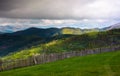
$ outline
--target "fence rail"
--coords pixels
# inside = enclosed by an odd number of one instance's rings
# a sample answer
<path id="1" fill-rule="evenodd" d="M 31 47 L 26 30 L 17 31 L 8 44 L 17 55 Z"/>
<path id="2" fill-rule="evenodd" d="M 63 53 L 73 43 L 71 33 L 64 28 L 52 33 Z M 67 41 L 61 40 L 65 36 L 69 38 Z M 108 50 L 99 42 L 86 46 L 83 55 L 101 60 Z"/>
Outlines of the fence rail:
<path id="1" fill-rule="evenodd" d="M 60 60 L 72 57 L 79 56 L 83 56 L 91 54 L 97 54 L 105 52 L 108 52 L 120 50 L 120 45 L 116 45 L 118 46 L 111 46 L 104 48 L 99 48 L 91 49 L 87 50 L 89 49 L 79 51 L 75 51 L 60 53 L 55 53 L 47 54 L 43 54 L 27 58 L 28 59 L 22 59 L 12 60 L 2 61 L 0 64 L 0 71 L 11 70 L 12 69 L 24 67 L 29 66 L 40 64 L 47 63 L 48 62 L 52 62 L 58 60 Z"/>

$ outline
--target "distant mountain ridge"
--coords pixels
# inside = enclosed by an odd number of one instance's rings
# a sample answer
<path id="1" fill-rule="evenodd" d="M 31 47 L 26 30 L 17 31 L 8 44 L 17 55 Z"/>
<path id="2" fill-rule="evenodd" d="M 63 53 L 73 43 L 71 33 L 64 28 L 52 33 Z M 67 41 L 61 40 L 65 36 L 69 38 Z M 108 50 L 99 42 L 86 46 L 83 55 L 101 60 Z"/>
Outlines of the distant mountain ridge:
<path id="1" fill-rule="evenodd" d="M 15 32 L 11 33 L 11 35 L 15 35 L 24 36 L 32 36 L 32 35 L 36 36 L 45 37 L 46 38 L 47 37 L 51 37 L 57 35 L 67 34 L 78 35 L 90 32 L 97 32 L 100 30 L 96 28 L 94 29 L 82 29 L 76 28 L 66 27 L 59 29 L 61 28 L 50 28 L 42 29 L 44 28 L 39 28 L 31 27 L 33 28 L 29 28 L 25 30 Z"/>
<path id="2" fill-rule="evenodd" d="M 120 23 L 118 23 L 113 25 L 112 25 L 108 27 L 104 28 L 104 30 L 109 30 L 116 29 L 120 29 Z"/>
<path id="3" fill-rule="evenodd" d="M 12 30 L 15 30 L 15 27 L 13 27 L 8 25 L 6 26 L 0 26 L 0 31 L 4 33 L 8 33 L 15 32 Z"/>
<path id="4" fill-rule="evenodd" d="M 26 27 L 20 26 L 14 27 L 16 26 L 9 25 L 5 25 L 7 26 L 0 26 L 0 31 L 4 33 L 12 33 L 17 31 L 26 29 Z"/>
<path id="5" fill-rule="evenodd" d="M 1 31 L 0 34 L 3 34 Z"/>
<path id="6" fill-rule="evenodd" d="M 31 27 L 29 28 L 20 26 L 18 27 L 8 25 L 6 26 L 0 26 L 0 32 L 5 33 L 12 33 L 20 31 L 22 31 L 33 28 L 43 29 L 46 30 L 44 29 L 48 29 L 50 28 L 45 28 Z M 86 30 L 91 30 L 95 29 L 100 30 L 98 28 L 88 29 L 83 29 L 70 27 L 64 27 L 62 28 L 55 28 L 57 29 L 62 29 L 60 30 L 66 29 L 70 29 L 75 31 L 76 30 L 80 30 L 80 32 Z M 54 28 L 56 27 L 52 27 Z"/>
<path id="7" fill-rule="evenodd" d="M 29 28 L 26 26 L 21 26 L 23 25 L 19 26 L 21 25 L 17 26 L 7 25 L 5 26 L 0 26 L 0 32 L 5 33 L 11 33 L 24 30 L 31 28 L 32 28 L 34 27 L 29 27 Z M 73 29 L 76 30 L 80 30 L 80 32 L 85 30 L 91 30 L 95 29 L 96 31 L 96 29 L 100 31 L 104 30 L 108 30 L 120 28 L 120 23 L 119 23 L 112 25 L 108 27 L 103 28 L 99 29 L 101 28 L 97 28 L 83 29 L 70 27 L 64 27 L 59 29 L 66 29 L 64 28 L 69 29 L 73 30 Z M 38 28 L 37 26 L 36 28 Z M 42 27 L 41 29 L 43 29 Z M 48 29 L 47 27 L 46 29 Z M 74 32 L 76 31 L 72 31 Z M 55 28 L 55 27 L 54 26 L 54 28 Z M 88 32 L 89 32 L 90 31 L 88 31 Z"/>
<path id="8" fill-rule="evenodd" d="M 60 29 L 56 28 L 50 28 L 46 29 L 31 27 L 33 28 L 30 28 L 25 30 L 19 31 L 12 33 L 11 34 L 11 35 L 24 36 L 39 36 L 43 38 L 52 37 L 52 36 L 60 34 Z"/>

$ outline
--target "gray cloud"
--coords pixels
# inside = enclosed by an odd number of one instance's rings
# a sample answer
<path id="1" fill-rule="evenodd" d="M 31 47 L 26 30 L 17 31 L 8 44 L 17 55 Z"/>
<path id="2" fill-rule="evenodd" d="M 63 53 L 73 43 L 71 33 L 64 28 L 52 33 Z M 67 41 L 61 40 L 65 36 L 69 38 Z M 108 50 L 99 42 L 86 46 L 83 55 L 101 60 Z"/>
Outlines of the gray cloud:
<path id="1" fill-rule="evenodd" d="M 119 6 L 120 8 L 120 1 L 118 0 L 87 0 L 0 0 L 0 17 L 18 18 L 30 18 L 47 19 L 97 19 L 119 19 L 120 14 L 119 16 L 120 11 Z"/>

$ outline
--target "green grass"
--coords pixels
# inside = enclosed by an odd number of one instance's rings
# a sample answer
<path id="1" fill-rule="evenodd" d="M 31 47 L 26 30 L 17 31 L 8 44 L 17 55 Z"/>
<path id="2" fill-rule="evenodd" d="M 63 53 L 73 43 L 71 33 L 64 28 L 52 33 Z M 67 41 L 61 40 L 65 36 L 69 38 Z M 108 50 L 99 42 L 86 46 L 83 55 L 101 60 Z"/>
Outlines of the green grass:
<path id="1" fill-rule="evenodd" d="M 39 65 L 28 67 L 17 69 L 12 70 L 8 71 L 0 72 L 0 76 L 120 76 L 120 51 L 116 51 L 116 52 L 103 53 L 103 54 L 90 55 L 81 57 L 75 57 L 67 59 L 61 60 L 62 61 L 57 61 L 49 63 Z"/>
<path id="2" fill-rule="evenodd" d="M 101 32 L 92 32 L 80 35 L 61 35 L 61 38 L 60 36 L 56 36 L 54 37 L 49 41 L 45 43 L 41 44 L 41 43 L 27 48 L 14 52 L 12 52 L 12 53 L 2 57 L 3 60 L 12 60 L 24 58 L 28 58 L 29 56 L 33 56 L 37 54 L 48 53 L 54 53 L 65 52 L 74 51 L 78 51 L 86 49 L 92 49 L 96 48 L 107 47 L 111 45 L 111 44 L 114 45 L 119 45 L 120 43 L 120 32 L 118 28 L 118 30 L 116 29 L 114 30 L 107 31 Z M 67 37 L 64 37 L 65 36 Z"/>

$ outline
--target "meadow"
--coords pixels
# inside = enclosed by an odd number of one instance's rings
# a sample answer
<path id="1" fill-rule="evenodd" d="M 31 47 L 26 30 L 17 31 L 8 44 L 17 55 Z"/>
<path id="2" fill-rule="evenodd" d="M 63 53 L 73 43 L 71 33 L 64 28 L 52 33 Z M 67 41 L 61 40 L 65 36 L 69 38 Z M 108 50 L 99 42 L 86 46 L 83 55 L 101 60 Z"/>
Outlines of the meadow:
<path id="1" fill-rule="evenodd" d="M 120 51 L 116 51 L 114 52 L 110 52 L 99 54 L 91 55 L 80 57 L 75 57 L 71 58 L 58 61 L 48 63 L 44 64 L 42 64 L 34 66 L 27 67 L 18 69 L 14 69 L 9 71 L 0 72 L 0 76 L 120 76 L 120 60 L 119 62 L 120 56 Z"/>

